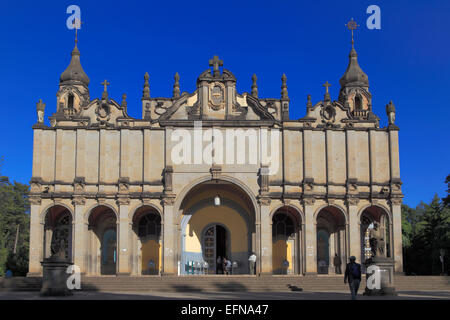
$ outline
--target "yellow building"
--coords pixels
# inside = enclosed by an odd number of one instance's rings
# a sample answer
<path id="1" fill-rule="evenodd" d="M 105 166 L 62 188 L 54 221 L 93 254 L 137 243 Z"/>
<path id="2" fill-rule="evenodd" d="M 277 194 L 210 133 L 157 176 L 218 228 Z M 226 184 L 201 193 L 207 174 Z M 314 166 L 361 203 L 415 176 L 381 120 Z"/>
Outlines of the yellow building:
<path id="1" fill-rule="evenodd" d="M 254 74 L 250 93 L 238 93 L 234 76 L 216 56 L 208 62 L 212 68 L 200 73 L 194 93 L 180 92 L 179 74 L 175 74 L 172 98 L 151 98 L 149 75 L 145 74 L 142 101 L 142 119 L 128 117 L 126 95 L 119 104 L 108 96 L 106 79 L 102 97 L 91 100 L 89 93 L 89 79 L 81 66 L 79 49 L 75 45 L 69 67 L 61 74 L 56 111 L 50 118 L 50 127 L 44 124 L 45 105 L 40 101 L 37 105 L 38 121 L 34 126 L 33 172 L 31 182 L 31 234 L 29 275 L 42 275 L 41 260 L 64 248 L 67 257 L 86 275 L 211 274 L 222 272 L 217 263 L 219 257 L 231 260 L 233 274 L 250 274 L 249 257 L 254 252 L 256 256 L 256 274 L 325 274 L 341 272 L 334 266 L 339 259 L 343 265 L 351 255 L 364 262 L 366 246 L 364 237 L 369 226 L 377 225 L 379 254 L 394 261 L 396 272 L 402 272 L 401 207 L 402 194 L 399 166 L 398 129 L 394 124 L 395 108 L 391 102 L 387 107 L 389 127 L 379 128 L 379 119 L 373 112 L 368 79 L 358 64 L 356 52 L 352 45 L 347 69 L 340 80 L 341 90 L 337 101 L 332 101 L 326 83 L 324 99 L 314 104 L 308 95 L 306 117 L 290 120 L 286 76 L 281 77 L 281 96 L 278 100 L 258 98 L 257 78 Z"/>

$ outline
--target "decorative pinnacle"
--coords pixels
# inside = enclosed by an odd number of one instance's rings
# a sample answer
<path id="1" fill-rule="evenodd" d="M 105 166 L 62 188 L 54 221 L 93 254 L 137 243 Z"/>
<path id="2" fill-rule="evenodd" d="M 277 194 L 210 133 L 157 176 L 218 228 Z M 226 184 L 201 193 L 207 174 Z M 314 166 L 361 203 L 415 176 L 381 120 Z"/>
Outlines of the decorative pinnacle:
<path id="1" fill-rule="evenodd" d="M 323 87 L 327 88 L 326 89 L 326 92 L 324 96 L 324 101 L 329 101 L 331 100 L 329 92 L 329 87 L 332 85 L 328 83 L 328 80 L 324 85 L 323 83 Z"/>
<path id="2" fill-rule="evenodd" d="M 147 71 L 144 76 L 144 80 L 145 80 L 144 84 L 143 95 L 142 99 L 149 99 L 150 97 L 150 92 L 149 79 L 149 75 Z"/>
<path id="3" fill-rule="evenodd" d="M 258 98 L 258 93 L 257 78 L 256 74 L 253 74 L 252 79 L 251 95 L 256 98 Z"/>
<path id="4" fill-rule="evenodd" d="M 180 88 L 179 81 L 180 77 L 178 73 L 177 71 L 174 77 L 175 82 L 173 88 L 173 98 L 179 98 L 180 96 Z"/>
<path id="5" fill-rule="evenodd" d="M 122 96 L 122 101 L 121 105 L 123 109 L 124 107 L 126 110 L 127 104 L 127 100 L 126 102 L 127 95 L 124 93 Z"/>
<path id="6" fill-rule="evenodd" d="M 288 95 L 287 86 L 287 78 L 285 74 L 283 74 L 281 78 L 282 82 L 281 90 L 281 98 L 284 99 L 289 99 Z"/>
<path id="7" fill-rule="evenodd" d="M 307 95 L 307 109 L 308 109 L 312 108 L 311 95 Z"/>
<path id="8" fill-rule="evenodd" d="M 354 45 L 354 33 L 353 31 L 357 29 L 360 26 L 356 23 L 357 22 L 353 20 L 353 18 L 351 18 L 351 19 L 346 25 L 346 26 L 350 31 L 351 29 L 352 37 L 352 49 Z"/>

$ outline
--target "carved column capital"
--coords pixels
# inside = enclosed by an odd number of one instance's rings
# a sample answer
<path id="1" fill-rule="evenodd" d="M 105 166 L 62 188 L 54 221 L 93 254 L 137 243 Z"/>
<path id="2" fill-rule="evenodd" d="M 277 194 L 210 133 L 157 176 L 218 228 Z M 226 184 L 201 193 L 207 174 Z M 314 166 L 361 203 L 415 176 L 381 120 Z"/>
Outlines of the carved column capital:
<path id="1" fill-rule="evenodd" d="M 302 204 L 306 206 L 310 206 L 314 205 L 315 201 L 315 198 L 311 197 L 306 197 L 302 199 Z"/>
<path id="2" fill-rule="evenodd" d="M 403 201 L 402 198 L 393 198 L 389 199 L 390 206 L 391 205 L 401 205 Z"/>
<path id="3" fill-rule="evenodd" d="M 161 200 L 162 205 L 167 206 L 173 206 L 175 201 L 176 195 L 171 193 L 167 193 L 162 195 Z"/>
<path id="4" fill-rule="evenodd" d="M 37 196 L 30 196 L 29 199 L 30 204 L 33 205 L 40 205 L 41 203 L 41 198 Z"/>
<path id="5" fill-rule="evenodd" d="M 271 202 L 271 199 L 268 197 L 259 197 L 258 200 L 258 204 L 260 204 L 260 206 L 269 206 Z"/>
<path id="6" fill-rule="evenodd" d="M 117 199 L 117 203 L 119 206 L 124 205 L 128 205 L 130 204 L 130 200 L 129 197 L 118 197 Z"/>
<path id="7" fill-rule="evenodd" d="M 86 200 L 85 197 L 81 197 L 77 196 L 78 197 L 74 197 L 72 201 L 73 205 L 77 206 L 78 205 L 85 205 Z"/>
<path id="8" fill-rule="evenodd" d="M 348 206 L 355 206 L 359 203 L 359 199 L 355 197 L 347 197 L 345 203 Z"/>

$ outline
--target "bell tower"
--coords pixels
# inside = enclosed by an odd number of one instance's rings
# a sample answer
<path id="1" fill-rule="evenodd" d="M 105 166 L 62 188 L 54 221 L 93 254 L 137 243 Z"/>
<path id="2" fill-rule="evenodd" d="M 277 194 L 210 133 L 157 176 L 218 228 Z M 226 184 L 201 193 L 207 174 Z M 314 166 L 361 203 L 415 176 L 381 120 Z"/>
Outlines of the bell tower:
<path id="1" fill-rule="evenodd" d="M 347 24 L 348 29 L 352 31 L 352 47 L 349 56 L 349 63 L 346 71 L 340 81 L 341 88 L 339 95 L 339 102 L 344 106 L 350 109 L 350 113 L 353 118 L 366 120 L 372 117 L 372 96 L 369 90 L 369 84 L 368 77 L 359 66 L 356 51 L 354 47 L 354 43 L 353 32 L 358 26 L 353 19 Z"/>
<path id="2" fill-rule="evenodd" d="M 82 107 L 88 104 L 90 100 L 88 87 L 90 80 L 89 78 L 82 68 L 80 60 L 80 52 L 77 47 L 77 36 L 76 34 L 74 48 L 71 54 L 71 60 L 69 65 L 60 77 L 59 91 L 57 93 L 57 114 L 62 114 L 66 116 L 71 116 L 80 112 Z"/>

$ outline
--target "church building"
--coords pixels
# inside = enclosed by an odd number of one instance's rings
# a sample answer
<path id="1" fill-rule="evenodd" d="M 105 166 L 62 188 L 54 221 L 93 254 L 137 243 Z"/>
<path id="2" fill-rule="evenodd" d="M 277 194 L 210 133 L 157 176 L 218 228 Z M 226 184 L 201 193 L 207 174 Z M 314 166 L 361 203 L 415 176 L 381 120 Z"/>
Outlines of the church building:
<path id="1" fill-rule="evenodd" d="M 217 257 L 229 259 L 233 263 L 232 274 L 250 274 L 249 256 L 256 254 L 256 275 L 283 274 L 296 275 L 335 274 L 334 261 L 341 260 L 344 266 L 350 256 L 355 256 L 360 264 L 367 258 L 367 233 L 378 232 L 378 254 L 395 262 L 395 272 L 402 272 L 401 189 L 399 162 L 398 128 L 395 124 L 395 107 L 391 101 L 386 107 L 389 126 L 380 128 L 380 119 L 373 111 L 368 77 L 360 68 L 353 42 L 347 68 L 339 82 L 340 90 L 337 100 L 332 100 L 326 81 L 323 100 L 315 103 L 307 96 L 305 117 L 291 120 L 287 80 L 284 73 L 281 78 L 281 96 L 276 98 L 259 98 L 256 74 L 249 92 L 238 93 L 236 89 L 237 79 L 216 55 L 209 62 L 209 68 L 199 74 L 194 92 L 182 92 L 178 72 L 174 77 L 172 97 L 152 97 L 150 75 L 144 74 L 141 118 L 132 118 L 127 113 L 127 101 L 125 93 L 119 102 L 109 96 L 107 80 L 102 83 L 104 90 L 100 98 L 91 98 L 89 91 L 90 79 L 82 67 L 76 40 L 68 68 L 61 74 L 56 99 L 56 111 L 49 118 L 50 127 L 44 122 L 45 104 L 40 100 L 37 104 L 37 121 L 34 127 L 33 163 L 30 196 L 31 207 L 29 276 L 42 276 L 41 260 L 63 250 L 66 258 L 75 264 L 85 276 L 114 275 L 146 276 L 151 275 L 217 274 Z"/>

